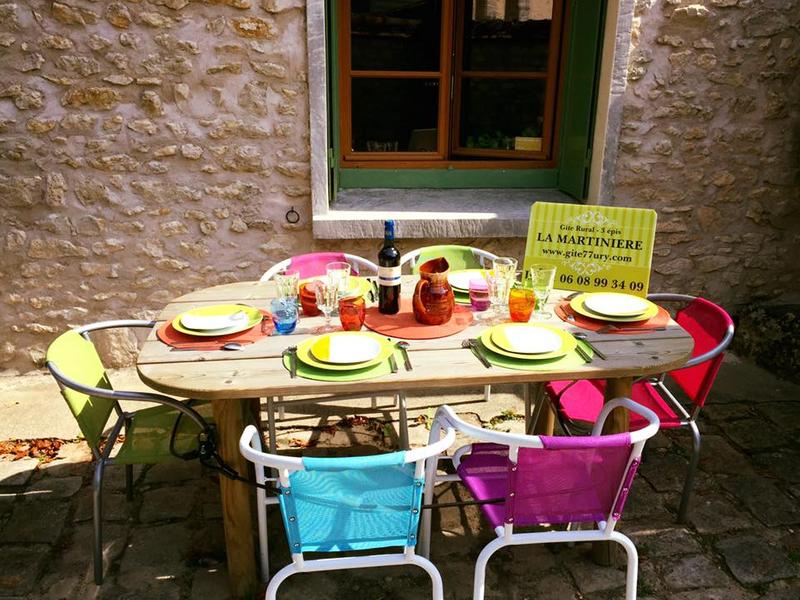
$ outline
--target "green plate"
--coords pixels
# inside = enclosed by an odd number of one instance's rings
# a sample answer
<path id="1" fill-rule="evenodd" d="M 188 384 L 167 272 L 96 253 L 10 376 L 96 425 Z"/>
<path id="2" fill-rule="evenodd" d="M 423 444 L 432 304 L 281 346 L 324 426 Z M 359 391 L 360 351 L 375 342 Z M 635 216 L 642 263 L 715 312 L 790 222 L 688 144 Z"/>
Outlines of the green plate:
<path id="1" fill-rule="evenodd" d="M 579 367 L 585 365 L 586 361 L 574 350 L 561 357 L 543 360 L 524 360 L 510 357 L 499 354 L 493 351 L 484 344 L 483 339 L 477 340 L 490 364 L 516 370 L 531 371 L 567 370 Z M 593 356 L 593 351 L 584 342 L 579 342 L 581 347 L 589 356 Z"/>
<path id="2" fill-rule="evenodd" d="M 327 363 L 316 359 L 311 350 L 314 344 L 318 342 L 319 337 L 312 337 L 298 344 L 297 349 L 298 366 L 303 364 L 318 370 L 355 372 L 378 364 L 385 361 L 392 353 L 394 349 L 394 344 L 382 336 L 368 331 L 356 332 L 373 338 L 381 344 L 381 349 L 378 355 L 373 359 L 359 363 L 343 364 Z M 336 335 L 342 333 L 351 333 L 349 332 L 335 332 L 331 334 L 324 335 Z"/>
<path id="3" fill-rule="evenodd" d="M 247 306 L 235 304 L 222 304 L 220 305 L 207 306 L 189 310 L 175 317 L 172 322 L 173 328 L 182 333 L 189 335 L 203 337 L 216 337 L 240 332 L 251 328 L 262 320 L 263 315 L 259 309 Z M 246 320 L 235 326 L 217 330 L 195 330 L 184 327 L 181 322 L 181 318 L 185 315 L 200 316 L 220 316 L 233 314 L 237 312 L 245 312 L 247 316 Z"/>
<path id="4" fill-rule="evenodd" d="M 367 279 L 363 277 L 350 275 L 349 280 L 349 289 L 346 297 L 367 296 L 372 289 L 372 283 Z M 320 276 L 303 279 L 299 283 L 307 283 L 313 281 L 324 281 L 326 278 L 325 274 Z"/>
<path id="5" fill-rule="evenodd" d="M 519 360 L 532 361 L 542 361 L 561 357 L 573 351 L 577 344 L 577 339 L 567 332 L 555 327 L 543 324 L 537 324 L 534 326 L 548 329 L 559 335 L 563 340 L 563 344 L 560 349 L 549 353 L 533 354 L 529 354 L 517 353 L 506 350 L 497 345 L 492 339 L 492 333 L 494 328 L 489 328 L 483 331 L 479 337 L 482 344 L 496 354 Z"/>
<path id="6" fill-rule="evenodd" d="M 584 302 L 586 294 L 582 294 L 570 300 L 570 306 L 574 311 L 583 316 L 597 320 L 613 322 L 635 322 L 648 320 L 658 314 L 659 309 L 657 305 L 652 303 L 645 312 L 640 315 L 633 317 L 612 317 L 593 312 L 584 306 Z"/>
<path id="7" fill-rule="evenodd" d="M 369 379 L 391 374 L 391 369 L 389 364 L 387 355 L 382 361 L 369 367 L 341 371 L 319 368 L 306 364 L 302 361 L 298 361 L 296 366 L 297 374 L 301 377 L 314 380 L 335 382 L 338 381 L 356 381 Z M 394 351 L 394 355 L 399 368 L 402 368 L 403 362 L 402 354 L 398 351 Z M 289 371 L 289 357 L 284 355 L 283 362 L 284 367 Z"/>

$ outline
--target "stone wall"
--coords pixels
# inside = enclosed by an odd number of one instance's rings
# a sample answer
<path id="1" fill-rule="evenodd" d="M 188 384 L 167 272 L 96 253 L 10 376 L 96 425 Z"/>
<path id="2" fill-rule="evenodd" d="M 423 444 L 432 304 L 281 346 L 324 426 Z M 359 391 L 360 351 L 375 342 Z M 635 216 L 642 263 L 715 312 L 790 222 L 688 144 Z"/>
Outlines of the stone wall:
<path id="1" fill-rule="evenodd" d="M 0 368 L 26 370 L 41 362 L 48 341 L 69 326 L 106 318 L 153 316 L 171 297 L 198 287 L 256 278 L 271 264 L 292 254 L 335 247 L 373 257 L 378 241 L 313 242 L 310 226 L 308 118 L 304 0 L 20 0 L 0 2 L 0 278 L 2 284 Z M 702 293 L 731 306 L 761 299 L 799 300 L 800 261 L 792 259 L 800 237 L 798 158 L 800 50 L 798 0 L 638 0 L 613 203 L 654 208 L 660 213 L 651 289 Z M 504 254 L 522 256 L 524 240 L 462 240 Z M 133 351 L 113 342 L 114 362 L 130 360 Z M 294 205 L 302 217 L 296 226 L 285 222 L 284 213 Z M 399 241 L 403 251 L 434 240 Z"/>
<path id="2" fill-rule="evenodd" d="M 85 0 L 0 2 L 0 280 L 2 287 L 0 366 L 27 369 L 42 361 L 43 351 L 55 334 L 69 326 L 106 318 L 147 317 L 177 294 L 208 285 L 258 277 L 267 265 L 310 246 L 307 106 L 304 1 L 285 0 L 195 0 L 89 1 Z M 304 218 L 295 226 L 287 224 L 282 215 L 294 204 Z"/>
<path id="3" fill-rule="evenodd" d="M 732 308 L 758 300 L 800 302 L 800 263 L 795 256 L 800 243 L 800 43 L 798 32 L 800 13 L 797 0 L 707 0 L 700 2 L 673 0 L 637 0 L 614 195 L 616 204 L 654 208 L 659 212 L 659 226 L 654 259 L 653 288 L 706 294 Z"/>

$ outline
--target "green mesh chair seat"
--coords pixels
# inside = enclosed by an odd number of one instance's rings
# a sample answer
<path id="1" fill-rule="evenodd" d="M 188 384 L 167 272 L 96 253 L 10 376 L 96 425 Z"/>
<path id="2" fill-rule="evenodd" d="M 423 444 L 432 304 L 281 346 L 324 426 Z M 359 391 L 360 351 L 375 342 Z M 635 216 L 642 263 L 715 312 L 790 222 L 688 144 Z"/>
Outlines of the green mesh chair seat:
<path id="1" fill-rule="evenodd" d="M 456 245 L 435 245 L 421 248 L 408 253 L 401 258 L 401 265 L 410 262 L 411 273 L 416 275 L 419 271 L 419 265 L 434 258 L 443 257 L 447 260 L 451 271 L 479 268 L 491 268 L 491 260 L 497 257 L 492 253 L 468 246 Z"/>
<path id="2" fill-rule="evenodd" d="M 304 470 L 290 474 L 290 485 L 279 499 L 292 553 L 311 551 L 332 552 L 414 545 L 419 518 L 423 479 L 414 478 L 414 464 L 404 464 L 405 452 L 354 458 L 303 458 Z"/>
<path id="3" fill-rule="evenodd" d="M 157 406 L 136 411 L 126 430 L 125 440 L 116 454 L 112 456 L 113 463 L 123 464 L 156 464 L 179 459 L 170 451 L 170 438 L 177 419 L 180 413 L 168 406 Z M 181 456 L 197 449 L 197 437 L 200 432 L 198 425 L 189 419 L 181 417 L 174 439 L 174 451 Z M 213 423 L 212 407 L 210 402 L 199 402 L 191 405 L 207 422 Z"/>

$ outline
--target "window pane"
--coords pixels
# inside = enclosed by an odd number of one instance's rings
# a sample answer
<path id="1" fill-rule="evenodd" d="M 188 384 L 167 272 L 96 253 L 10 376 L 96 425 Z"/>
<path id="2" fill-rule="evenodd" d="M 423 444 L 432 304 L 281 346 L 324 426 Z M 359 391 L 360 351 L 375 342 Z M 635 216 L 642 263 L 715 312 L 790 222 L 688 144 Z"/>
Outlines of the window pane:
<path id="1" fill-rule="evenodd" d="M 546 71 L 548 59 L 553 7 L 553 0 L 468 0 L 466 4 L 463 46 L 463 70 L 468 71 Z"/>
<path id="2" fill-rule="evenodd" d="M 462 82 L 460 136 L 460 146 L 464 148 L 516 150 L 541 150 L 541 142 L 546 80 L 540 79 L 531 80 L 493 79 L 482 79 L 464 78 Z"/>
<path id="3" fill-rule="evenodd" d="M 353 78 L 352 83 L 352 134 L 354 151 L 384 152 L 403 151 L 436 151 L 439 85 L 438 80 L 416 79 L 383 79 Z"/>
<path id="4" fill-rule="evenodd" d="M 438 71 L 441 25 L 441 0 L 352 0 L 351 28 L 352 70 L 393 70 Z"/>

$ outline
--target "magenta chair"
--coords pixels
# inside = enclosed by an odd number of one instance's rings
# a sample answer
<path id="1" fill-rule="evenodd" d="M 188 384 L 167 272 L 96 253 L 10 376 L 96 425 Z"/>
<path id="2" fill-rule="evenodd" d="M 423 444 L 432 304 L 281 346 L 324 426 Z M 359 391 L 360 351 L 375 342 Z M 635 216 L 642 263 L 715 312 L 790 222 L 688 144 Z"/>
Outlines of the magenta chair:
<path id="1" fill-rule="evenodd" d="M 463 422 L 446 404 L 438 410 L 430 433 L 430 443 L 437 443 L 443 434 L 452 430 L 482 441 L 458 448 L 452 458 L 457 475 L 436 475 L 436 461 L 429 461 L 425 481 L 424 508 L 434 506 L 434 485 L 438 482 L 459 480 L 465 485 L 498 536 L 485 546 L 477 559 L 474 576 L 473 600 L 483 600 L 485 592 L 485 572 L 488 561 L 497 550 L 506 546 L 563 542 L 613 541 L 623 546 L 627 555 L 626 600 L 636 599 L 638 560 L 637 548 L 628 537 L 615 531 L 636 472 L 645 441 L 658 432 L 658 418 L 654 413 L 628 399 L 616 399 L 604 405 L 591 436 L 574 437 L 532 436 L 486 430 Z M 613 409 L 624 406 L 648 424 L 636 432 L 607 435 L 601 434 L 604 421 Z M 431 513 L 428 509 L 423 513 L 420 540 L 420 553 L 427 558 L 430 548 Z M 592 523 L 591 528 L 521 532 L 516 529 L 567 523 Z"/>
<path id="2" fill-rule="evenodd" d="M 285 269 L 298 270 L 300 279 L 304 279 L 326 274 L 326 265 L 331 262 L 348 262 L 351 266 L 353 275 L 376 275 L 379 267 L 370 261 L 355 255 L 338 252 L 318 252 L 294 256 L 284 260 L 274 265 L 263 274 L 259 281 L 268 281 L 277 273 Z"/>
<path id="3" fill-rule="evenodd" d="M 659 418 L 662 429 L 688 427 L 692 435 L 692 452 L 678 512 L 678 522 L 685 522 L 694 478 L 699 459 L 701 440 L 697 419 L 706 401 L 722 362 L 725 349 L 729 346 L 734 334 L 734 324 L 727 312 L 719 306 L 705 299 L 686 295 L 670 294 L 650 294 L 647 299 L 657 302 L 680 302 L 683 306 L 675 313 L 675 320 L 695 339 L 692 357 L 684 367 L 656 378 L 645 378 L 634 383 L 631 396 L 634 401 L 652 410 Z M 605 386 L 605 380 L 582 380 L 574 382 L 560 381 L 546 384 L 545 389 L 554 406 L 563 429 L 572 435 L 578 424 L 595 423 L 603 405 Z M 667 387 L 667 378 L 677 385 L 689 399 L 691 406 L 685 408 Z M 630 430 L 641 428 L 647 422 L 633 413 L 630 419 Z"/>

